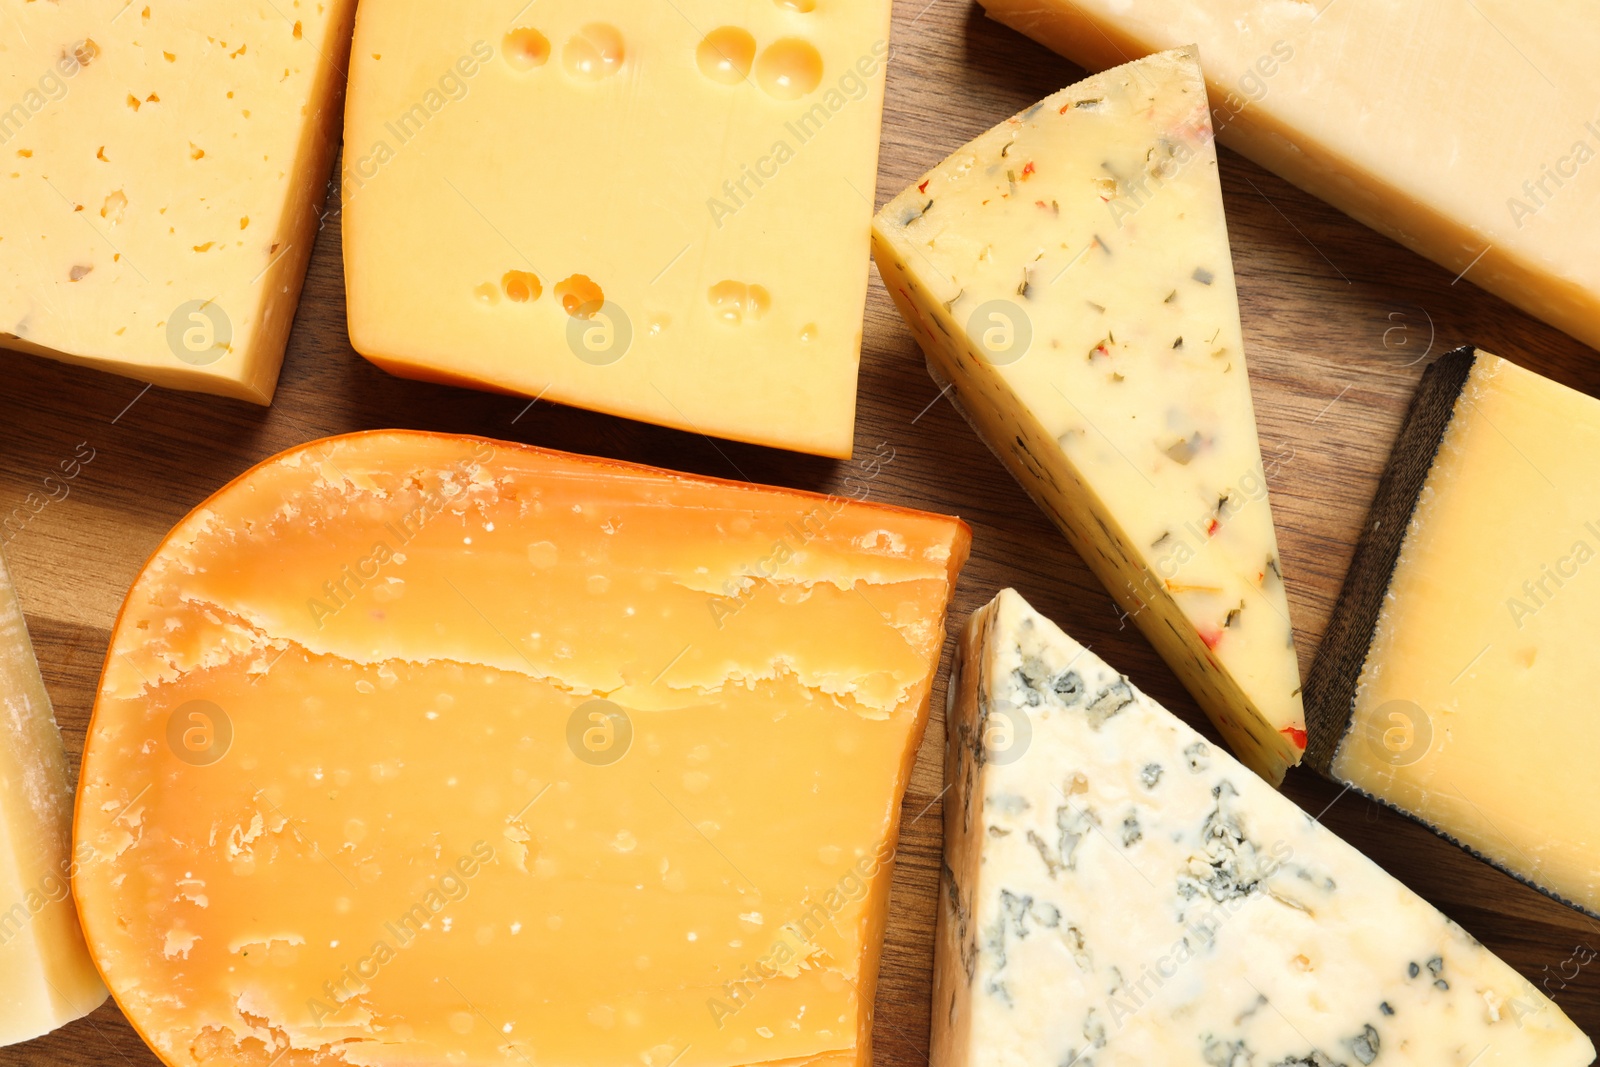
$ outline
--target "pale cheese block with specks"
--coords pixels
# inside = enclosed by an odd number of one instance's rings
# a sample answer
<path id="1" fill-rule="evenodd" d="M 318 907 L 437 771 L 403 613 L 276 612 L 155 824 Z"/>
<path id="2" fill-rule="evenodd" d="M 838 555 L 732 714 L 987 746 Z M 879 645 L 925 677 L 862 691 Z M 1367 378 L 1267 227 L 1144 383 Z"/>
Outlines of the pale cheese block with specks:
<path id="1" fill-rule="evenodd" d="M 8 3 L 0 47 L 0 348 L 59 360 L 161 385 L 268 404 L 273 396 L 321 216 L 338 130 L 355 0 L 82 0 L 71 3 Z M 21 365 L 24 361 L 0 350 L 0 366 Z"/>

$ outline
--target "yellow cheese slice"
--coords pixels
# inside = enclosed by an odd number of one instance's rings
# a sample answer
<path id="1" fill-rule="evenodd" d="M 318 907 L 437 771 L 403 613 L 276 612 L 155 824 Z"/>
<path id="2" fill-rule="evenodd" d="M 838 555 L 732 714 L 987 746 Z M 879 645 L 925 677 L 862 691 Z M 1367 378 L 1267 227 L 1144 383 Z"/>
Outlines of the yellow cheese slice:
<path id="1" fill-rule="evenodd" d="M 30 1040 L 92 1012 L 106 1000 L 106 991 L 87 952 L 71 895 L 71 792 L 64 749 L 4 557 L 0 554 L 0 1047 Z"/>
<path id="2" fill-rule="evenodd" d="M 90 946 L 125 1014 L 167 1064 L 546 1064 L 704 1067 L 776 1063 L 868 1066 L 872 1005 L 903 791 L 925 724 L 952 582 L 968 551 L 960 521 L 828 497 L 721 482 L 469 438 L 385 431 L 314 443 L 271 460 L 221 492 L 177 527 L 133 587 L 116 629 L 88 740 L 78 812 L 78 893 Z"/>
<path id="3" fill-rule="evenodd" d="M 990 15 L 1095 71 L 1144 54 L 1197 42 L 1205 64 L 1218 134 L 1223 143 L 1391 238 L 1594 347 L 1600 347 L 1600 258 L 1593 251 L 1600 218 L 1600 95 L 1600 22 L 1587 0 L 1554 0 L 1532 5 L 1514 0 L 1137 0 L 980 0 Z"/>
<path id="4" fill-rule="evenodd" d="M 1593 711 L 1600 675 L 1593 639 L 1600 630 L 1600 487 L 1593 461 L 1600 448 L 1600 402 L 1487 353 L 1465 349 L 1431 366 L 1393 458 L 1307 688 L 1314 766 L 1426 823 L 1514 876 L 1593 914 L 1600 914 L 1600 787 L 1591 768 L 1600 752 L 1600 724 Z"/>
<path id="5" fill-rule="evenodd" d="M 1243 349 L 1235 285 L 1203 80 L 1191 49 L 1165 53 L 1093 78 L 1047 99 L 960 150 L 879 212 L 874 250 L 884 280 L 926 354 L 933 377 L 944 383 L 983 439 L 1049 515 L 1190 689 L 1244 762 L 1275 783 L 1305 748 L 1299 674 Z"/>
<path id="6" fill-rule="evenodd" d="M 353 59 L 344 162 L 344 233 L 351 342 L 359 353 L 398 375 L 534 396 L 706 434 L 839 457 L 850 457 L 888 42 L 890 0 L 630 3 L 608 1 L 368 0 L 361 8 Z"/>
<path id="7" fill-rule="evenodd" d="M 318 223 L 333 151 L 354 0 L 96 0 L 84 3 L 10 4 L 0 52 L 0 345 L 169 386 L 268 403 L 272 397 Z"/>

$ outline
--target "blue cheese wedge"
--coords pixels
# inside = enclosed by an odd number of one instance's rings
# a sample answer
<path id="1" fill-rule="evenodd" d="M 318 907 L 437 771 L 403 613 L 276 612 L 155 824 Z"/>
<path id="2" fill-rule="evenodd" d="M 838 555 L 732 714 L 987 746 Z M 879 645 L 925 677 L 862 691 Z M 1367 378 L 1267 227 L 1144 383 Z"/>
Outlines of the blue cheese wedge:
<path id="1" fill-rule="evenodd" d="M 1068 88 L 976 139 L 886 206 L 873 226 L 875 256 L 886 284 L 925 352 L 930 370 L 994 452 L 1052 519 L 1185 683 L 1241 760 L 1276 784 L 1307 745 L 1299 670 L 1246 366 L 1237 297 L 1204 80 L 1191 48 L 1155 55 Z"/>
<path id="2" fill-rule="evenodd" d="M 932 1066 L 1169 1067 L 1586 1067 L 1596 1058 L 1593 1045 L 1550 1000 L 1451 921 L 1137 689 L 1008 589 L 972 618 L 950 688 L 945 813 L 946 848 L 933 1001 Z"/>

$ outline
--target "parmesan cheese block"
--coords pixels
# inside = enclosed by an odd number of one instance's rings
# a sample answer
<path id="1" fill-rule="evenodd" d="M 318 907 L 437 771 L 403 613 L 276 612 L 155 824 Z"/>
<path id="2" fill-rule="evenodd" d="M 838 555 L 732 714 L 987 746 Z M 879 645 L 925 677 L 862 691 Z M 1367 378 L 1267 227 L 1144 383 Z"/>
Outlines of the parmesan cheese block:
<path id="1" fill-rule="evenodd" d="M 266 403 L 272 398 L 318 223 L 335 143 L 354 0 L 89 0 L 89 2 L 9 4 L 0 57 L 0 345 L 169 386 Z"/>
<path id="2" fill-rule="evenodd" d="M 657 4 L 612 0 L 455 0 L 365 0 L 353 58 L 344 161 L 344 232 L 351 341 L 359 353 L 397 375 L 526 395 L 711 435 L 848 459 L 852 442 L 890 17 L 890 0 L 679 0 Z"/>
<path id="3" fill-rule="evenodd" d="M 928 365 L 994 452 L 1047 513 L 1186 684 L 1245 763 L 1277 783 L 1306 745 L 1298 666 L 1245 360 L 1235 285 L 1203 80 L 1192 51 L 1180 49 L 1100 75 L 1051 97 L 961 149 L 879 212 L 874 251 L 886 284 L 927 356 Z"/>
<path id="4" fill-rule="evenodd" d="M 1095 71 L 1144 54 L 1197 42 L 1204 58 L 1217 130 L 1222 142 L 1362 222 L 1590 345 L 1600 348 L 1600 257 L 1593 252 L 1600 222 L 1600 114 L 1600 24 L 1586 0 L 1554 0 L 1532 5 L 1511 0 L 1368 0 L 980 0 L 991 16 Z"/>
<path id="5" fill-rule="evenodd" d="M 932 1067 L 1059 1065 L 1198 1067 L 1586 1067 L 1596 1058 L 1592 1044 L 1545 995 L 1452 922 L 1134 687 L 1008 589 L 971 620 L 951 690 L 945 809 L 946 847 L 933 1000 Z"/>
<path id="6" fill-rule="evenodd" d="M 1410 815 L 1523 881 L 1600 916 L 1600 785 L 1592 770 L 1600 754 L 1600 724 L 1593 711 L 1600 670 L 1593 643 L 1600 626 L 1600 488 L 1593 460 L 1600 451 L 1600 401 L 1484 352 L 1464 348 L 1430 366 L 1389 465 L 1308 685 L 1312 766 Z"/>
<path id="7" fill-rule="evenodd" d="M 416 1065 L 869 1066 L 870 1023 L 903 791 L 924 729 L 951 587 L 970 543 L 960 521 L 832 497 L 728 483 L 471 438 L 381 431 L 317 442 L 270 460 L 212 498 L 175 529 L 133 587 L 115 632 L 89 735 L 78 808 L 79 899 L 90 947 L 124 1013 L 168 1065 Z"/>
<path id="8" fill-rule="evenodd" d="M 96 1010 L 107 996 L 85 946 L 70 891 L 71 793 L 66 756 L 4 557 L 0 554 L 0 1047 L 31 1040 Z"/>

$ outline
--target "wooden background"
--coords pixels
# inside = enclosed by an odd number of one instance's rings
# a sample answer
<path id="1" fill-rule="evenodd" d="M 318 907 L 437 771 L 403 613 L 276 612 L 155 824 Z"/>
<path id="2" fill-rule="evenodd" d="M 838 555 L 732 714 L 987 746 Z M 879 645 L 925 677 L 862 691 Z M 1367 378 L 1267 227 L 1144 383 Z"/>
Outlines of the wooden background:
<path id="1" fill-rule="evenodd" d="M 6 547 L 68 748 L 79 755 L 114 614 L 138 570 L 172 524 L 226 481 L 282 449 L 322 436 L 361 429 L 405 427 L 482 435 L 721 476 L 829 492 L 849 473 L 845 464 L 720 442 L 600 415 L 388 377 L 349 349 L 344 323 L 339 218 L 334 209 L 321 232 L 276 402 L 269 410 L 165 390 L 33 359 L 0 353 L 0 514 L 8 513 L 84 441 L 96 452 L 66 498 L 48 506 Z M 1424 361 L 1469 341 L 1591 393 L 1600 393 L 1600 359 L 1590 350 L 1375 234 L 1226 150 L 1221 168 L 1263 445 L 1268 454 L 1293 450 L 1271 485 L 1303 670 L 1308 667 L 1340 585 L 1380 471 Z M 974 528 L 975 546 L 952 613 L 952 630 L 1000 587 L 1012 585 L 1168 706 L 1213 736 L 1193 702 L 1134 629 L 1123 627 L 1109 597 L 931 384 L 917 349 L 874 273 L 863 350 L 858 455 L 888 443 L 896 457 L 872 486 L 872 499 L 962 515 Z M 1083 75 L 1079 69 L 986 18 L 970 0 L 901 0 L 896 9 L 879 204 L 972 136 Z M 1600 1040 L 1600 963 L 1573 974 L 1576 947 L 1600 948 L 1600 925 L 1521 886 L 1418 827 L 1299 770 L 1285 792 L 1545 988 L 1590 1035 Z M 930 729 L 909 794 L 875 1025 L 877 1063 L 913 1067 L 925 1063 L 939 851 L 942 725 Z M 35 1044 L 0 1051 L 0 1066 L 158 1063 L 110 1003 L 89 1018 Z"/>

